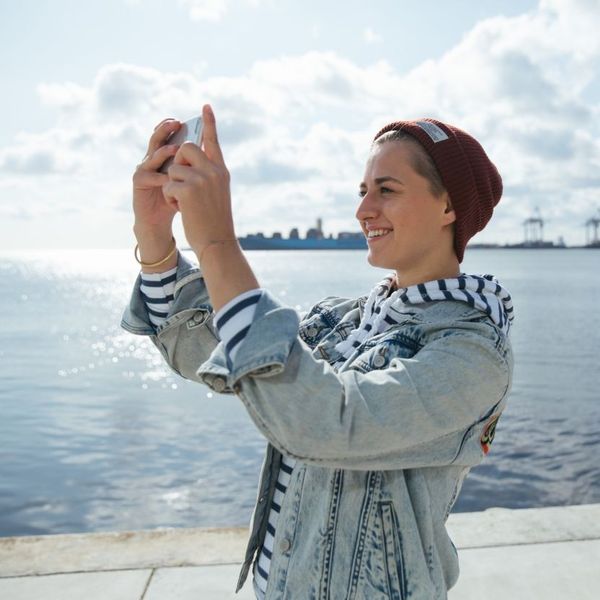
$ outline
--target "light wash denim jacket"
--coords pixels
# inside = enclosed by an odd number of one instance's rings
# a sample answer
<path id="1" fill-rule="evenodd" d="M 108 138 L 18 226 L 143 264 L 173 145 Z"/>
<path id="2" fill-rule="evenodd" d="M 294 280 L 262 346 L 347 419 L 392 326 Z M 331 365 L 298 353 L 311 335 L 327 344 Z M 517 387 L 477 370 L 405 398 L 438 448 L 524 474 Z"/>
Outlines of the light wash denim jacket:
<path id="1" fill-rule="evenodd" d="M 358 357 L 337 372 L 328 364 L 338 358 L 334 346 L 359 324 L 365 299 L 327 298 L 321 301 L 301 320 L 295 310 L 282 304 L 267 291 L 262 292 L 253 321 L 230 369 L 212 323 L 212 310 L 199 267 L 179 254 L 173 305 L 165 322 L 155 329 L 149 321 L 138 279 L 120 325 L 132 334 L 149 335 L 171 368 L 184 378 L 204 383 L 217 393 L 236 393 L 268 443 L 260 477 L 257 499 L 250 525 L 250 536 L 236 591 L 242 587 L 263 540 L 282 452 L 297 460 L 279 515 L 266 595 L 267 600 L 405 600 L 442 600 L 457 580 L 460 571 L 457 550 L 446 532 L 445 523 L 470 468 L 480 463 L 490 447 L 497 419 L 505 406 L 512 383 L 513 357 L 509 338 L 484 313 L 458 301 L 435 301 L 413 306 L 400 324 L 368 340 Z"/>

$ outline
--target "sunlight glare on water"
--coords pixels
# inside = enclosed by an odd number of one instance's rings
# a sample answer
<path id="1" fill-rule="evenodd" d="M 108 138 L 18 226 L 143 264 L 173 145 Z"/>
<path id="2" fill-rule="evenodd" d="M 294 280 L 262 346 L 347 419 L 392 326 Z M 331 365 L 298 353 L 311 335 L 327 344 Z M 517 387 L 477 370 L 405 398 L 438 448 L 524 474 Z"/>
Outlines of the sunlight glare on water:
<path id="1" fill-rule="evenodd" d="M 0 536 L 181 526 L 218 526 L 247 525 L 255 497 L 265 442 L 236 396 L 217 395 L 197 383 L 183 379 L 168 367 L 150 338 L 129 334 L 119 324 L 139 271 L 131 250 L 26 251 L 1 254 L 0 269 L 2 323 L 0 408 Z M 499 422 L 491 454 L 467 477 L 454 511 L 481 510 L 489 506 L 523 507 L 600 502 L 600 466 L 595 458 L 600 450 L 597 351 L 600 346 L 600 279 L 596 276 L 600 252 L 581 250 L 528 251 L 482 250 L 468 252 L 462 267 L 466 273 L 494 273 L 513 296 L 516 318 L 511 332 L 515 357 L 514 383 L 508 406 Z M 363 252 L 256 252 L 246 253 L 261 285 L 281 301 L 303 313 L 324 296 L 355 297 L 368 292 L 388 271 L 370 267 Z"/>

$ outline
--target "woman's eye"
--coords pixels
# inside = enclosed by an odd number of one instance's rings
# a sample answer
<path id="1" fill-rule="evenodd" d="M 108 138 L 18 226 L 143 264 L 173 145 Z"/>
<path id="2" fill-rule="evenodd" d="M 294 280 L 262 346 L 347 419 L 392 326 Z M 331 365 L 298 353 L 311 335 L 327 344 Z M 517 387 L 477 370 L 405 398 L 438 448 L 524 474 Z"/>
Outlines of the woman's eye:
<path id="1" fill-rule="evenodd" d="M 358 196 L 362 198 L 363 197 L 365 196 L 367 192 L 364 190 L 359 190 L 358 195 Z"/>
<path id="2" fill-rule="evenodd" d="M 393 191 L 389 188 L 385 187 L 381 187 L 380 190 L 382 193 L 391 192 Z"/>

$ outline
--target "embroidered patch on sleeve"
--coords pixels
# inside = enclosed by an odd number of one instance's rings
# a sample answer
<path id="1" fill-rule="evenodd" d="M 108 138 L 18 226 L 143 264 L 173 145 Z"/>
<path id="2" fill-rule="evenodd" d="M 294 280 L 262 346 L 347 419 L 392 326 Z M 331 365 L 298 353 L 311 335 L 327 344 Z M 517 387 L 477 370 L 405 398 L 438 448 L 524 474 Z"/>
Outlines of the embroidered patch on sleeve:
<path id="1" fill-rule="evenodd" d="M 486 456 L 490 449 L 490 446 L 494 438 L 497 423 L 502 413 L 497 414 L 492 416 L 488 421 L 484 429 L 480 438 L 480 443 L 483 451 Z"/>

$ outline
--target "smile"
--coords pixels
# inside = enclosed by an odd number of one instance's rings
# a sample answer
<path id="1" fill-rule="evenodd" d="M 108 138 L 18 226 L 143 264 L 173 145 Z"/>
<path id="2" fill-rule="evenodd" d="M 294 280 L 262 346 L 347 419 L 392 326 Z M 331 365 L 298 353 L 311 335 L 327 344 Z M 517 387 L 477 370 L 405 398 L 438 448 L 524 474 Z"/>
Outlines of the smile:
<path id="1" fill-rule="evenodd" d="M 391 230 L 377 230 L 372 232 L 367 236 L 367 240 L 368 244 L 374 243 L 375 242 L 381 240 L 386 237 L 391 233 Z"/>

